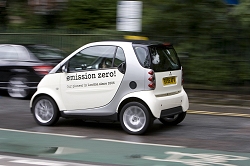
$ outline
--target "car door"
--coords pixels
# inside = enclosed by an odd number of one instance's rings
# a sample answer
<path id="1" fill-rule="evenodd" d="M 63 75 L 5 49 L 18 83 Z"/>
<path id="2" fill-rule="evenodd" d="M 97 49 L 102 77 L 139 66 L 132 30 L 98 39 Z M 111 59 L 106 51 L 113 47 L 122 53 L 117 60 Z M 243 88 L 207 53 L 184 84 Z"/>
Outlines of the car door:
<path id="1" fill-rule="evenodd" d="M 67 72 L 62 73 L 61 81 L 61 93 L 63 102 L 67 110 L 79 110 L 95 108 L 104 106 L 111 102 L 117 91 L 122 81 L 124 74 L 118 70 L 118 65 L 125 61 L 125 56 L 122 49 L 120 47 L 112 46 L 104 45 L 106 46 L 100 45 L 102 46 L 94 46 L 86 48 L 82 50 L 73 56 L 67 63 Z"/>

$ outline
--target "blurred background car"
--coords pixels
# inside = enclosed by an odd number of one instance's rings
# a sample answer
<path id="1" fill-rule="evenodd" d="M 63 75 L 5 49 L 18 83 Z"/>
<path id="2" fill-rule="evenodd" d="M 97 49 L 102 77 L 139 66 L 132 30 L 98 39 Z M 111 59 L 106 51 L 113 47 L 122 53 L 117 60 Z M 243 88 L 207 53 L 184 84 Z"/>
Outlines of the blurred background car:
<path id="1" fill-rule="evenodd" d="M 24 45 L 6 44 L 0 44 L 0 89 L 3 93 L 7 91 L 8 95 L 12 97 L 24 99 L 29 98 L 36 90 L 36 88 L 41 79 L 59 62 L 64 58 L 65 54 L 62 50 L 46 45 L 28 44 Z"/>

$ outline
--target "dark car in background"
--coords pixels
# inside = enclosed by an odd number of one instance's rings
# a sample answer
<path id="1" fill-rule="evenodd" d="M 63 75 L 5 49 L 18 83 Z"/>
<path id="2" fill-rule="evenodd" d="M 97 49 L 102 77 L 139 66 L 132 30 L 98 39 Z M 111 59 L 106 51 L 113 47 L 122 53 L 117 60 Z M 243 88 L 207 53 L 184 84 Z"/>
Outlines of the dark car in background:
<path id="1" fill-rule="evenodd" d="M 12 97 L 25 99 L 30 97 L 36 90 L 38 84 L 43 77 L 57 64 L 65 57 L 65 53 L 61 50 L 47 45 L 25 44 L 27 45 L 4 44 L 0 44 L 0 89 L 2 92 L 6 91 Z"/>

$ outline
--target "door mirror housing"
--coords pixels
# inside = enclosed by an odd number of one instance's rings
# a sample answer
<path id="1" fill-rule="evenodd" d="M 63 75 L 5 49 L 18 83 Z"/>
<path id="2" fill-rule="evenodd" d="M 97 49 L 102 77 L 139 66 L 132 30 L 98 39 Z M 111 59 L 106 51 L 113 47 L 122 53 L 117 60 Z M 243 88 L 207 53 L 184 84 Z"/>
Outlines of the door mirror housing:
<path id="1" fill-rule="evenodd" d="M 67 73 L 68 72 L 67 65 L 66 64 L 62 66 L 62 71 L 63 73 Z"/>

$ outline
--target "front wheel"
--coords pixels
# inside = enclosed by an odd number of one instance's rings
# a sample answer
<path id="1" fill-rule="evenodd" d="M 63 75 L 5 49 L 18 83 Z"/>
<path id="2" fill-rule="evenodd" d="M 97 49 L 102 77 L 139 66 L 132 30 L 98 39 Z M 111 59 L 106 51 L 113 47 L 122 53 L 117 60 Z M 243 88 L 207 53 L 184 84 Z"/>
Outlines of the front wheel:
<path id="1" fill-rule="evenodd" d="M 163 118 L 159 118 L 159 119 L 163 124 L 168 125 L 176 125 L 183 121 L 186 115 L 186 112 L 182 112 L 182 113 L 168 117 Z"/>
<path id="2" fill-rule="evenodd" d="M 120 119 L 122 128 L 128 133 L 131 134 L 142 134 L 146 132 L 153 122 L 153 119 L 151 114 L 147 108 L 142 104 L 138 102 L 129 102 L 131 103 L 127 103 L 122 109 L 120 113 Z"/>
<path id="3" fill-rule="evenodd" d="M 34 117 L 36 121 L 39 125 L 48 126 L 55 124 L 58 121 L 59 117 L 59 111 L 57 106 L 53 99 L 48 96 L 40 96 L 35 100 L 33 105 L 32 108 L 32 112 Z"/>

